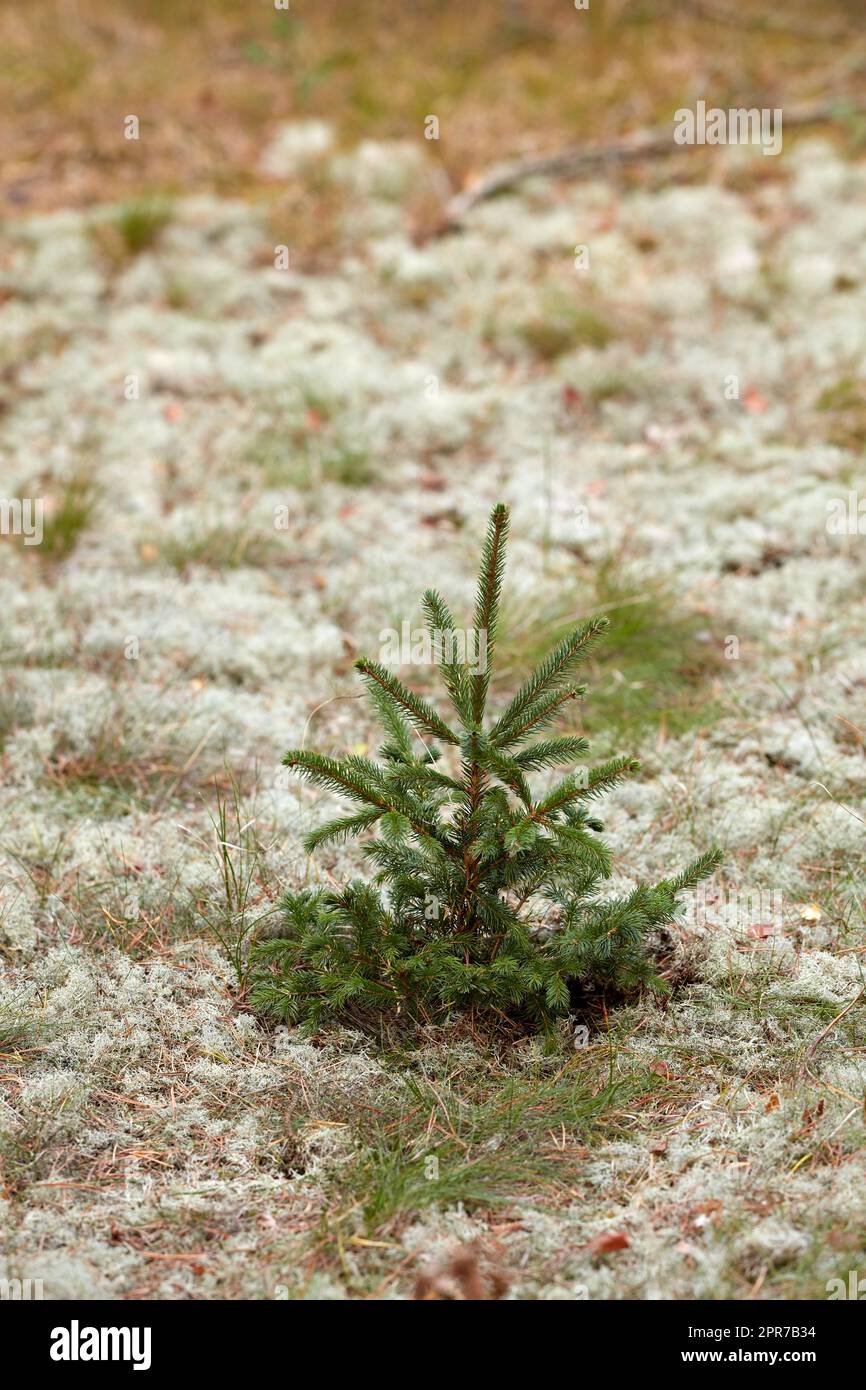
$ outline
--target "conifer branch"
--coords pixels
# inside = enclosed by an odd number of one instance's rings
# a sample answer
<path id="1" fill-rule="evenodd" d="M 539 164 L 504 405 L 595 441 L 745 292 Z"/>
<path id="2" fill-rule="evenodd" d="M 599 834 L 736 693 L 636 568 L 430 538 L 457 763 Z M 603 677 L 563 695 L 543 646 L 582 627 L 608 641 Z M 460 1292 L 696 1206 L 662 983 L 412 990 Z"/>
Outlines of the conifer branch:
<path id="1" fill-rule="evenodd" d="M 477 760 L 482 768 L 495 776 L 513 791 L 527 807 L 531 805 L 532 799 L 531 792 L 523 771 L 516 761 L 485 740 L 480 744 L 477 754 Z"/>
<path id="2" fill-rule="evenodd" d="M 343 840 L 375 825 L 382 815 L 386 813 L 378 809 L 373 809 L 350 816 L 341 817 L 325 823 L 304 837 L 303 844 L 306 853 L 311 854 L 324 843 L 336 840 Z"/>
<path id="3" fill-rule="evenodd" d="M 720 848 L 714 847 L 702 855 L 677 876 L 669 880 L 663 881 L 665 886 L 673 895 L 692 889 L 700 882 L 711 875 L 722 863 L 724 857 Z"/>
<path id="4" fill-rule="evenodd" d="M 297 771 L 305 780 L 329 790 L 349 795 L 353 799 L 368 803 L 384 810 L 392 809 L 383 784 L 381 773 L 376 765 L 356 757 L 341 762 L 335 759 L 310 751 L 296 749 L 288 751 L 283 759 L 283 764 Z"/>
<path id="5" fill-rule="evenodd" d="M 415 753 L 413 742 L 412 729 L 391 696 L 378 684 L 368 683 L 368 694 L 384 731 L 389 736 L 391 749 L 404 761 L 412 760 Z"/>
<path id="6" fill-rule="evenodd" d="M 423 594 L 422 605 L 434 642 L 442 642 L 443 634 L 452 644 L 450 659 L 443 654 L 439 667 L 453 704 L 464 726 L 471 721 L 471 706 L 467 667 L 456 659 L 457 641 L 457 632 L 454 618 L 441 596 L 435 590 L 428 590 Z"/>
<path id="7" fill-rule="evenodd" d="M 363 658 L 355 661 L 355 667 L 362 676 L 369 689 L 379 689 L 387 695 L 398 709 L 404 711 L 409 720 L 420 730 L 448 743 L 458 744 L 459 738 L 444 722 L 432 706 L 406 687 L 385 668 L 375 662 Z"/>
<path id="8" fill-rule="evenodd" d="M 566 736 L 541 742 L 527 749 L 523 749 L 514 754 L 512 761 L 525 771 L 535 771 L 558 766 L 575 761 L 585 755 L 589 750 L 589 742 L 583 736 Z"/>
<path id="9" fill-rule="evenodd" d="M 524 716 L 527 710 L 539 703 L 546 694 L 560 689 L 568 674 L 577 662 L 585 657 L 592 645 L 609 626 L 607 617 L 595 617 L 584 622 L 562 640 L 528 678 L 491 730 L 491 740 L 502 743 L 510 740 L 512 726 Z"/>
<path id="10" fill-rule="evenodd" d="M 590 771 L 584 776 L 573 774 L 562 780 L 534 809 L 534 815 L 541 817 L 546 816 L 584 798 L 598 797 L 622 780 L 640 769 L 640 763 L 635 759 L 628 757 L 618 757 Z"/>
<path id="11" fill-rule="evenodd" d="M 501 734 L 494 739 L 493 731 L 490 737 L 499 747 L 506 748 L 523 741 L 533 729 L 541 729 L 553 721 L 562 706 L 572 700 L 581 698 L 586 692 L 587 686 L 579 685 L 546 697 L 527 709 L 518 723 L 510 727 L 506 734 Z"/>
<path id="12" fill-rule="evenodd" d="M 492 511 L 483 550 L 474 615 L 474 628 L 477 635 L 485 634 L 486 655 L 483 670 L 471 676 L 472 702 L 472 716 L 478 725 L 483 718 L 490 676 L 490 667 L 495 647 L 507 540 L 510 522 L 508 510 L 501 502 Z"/>

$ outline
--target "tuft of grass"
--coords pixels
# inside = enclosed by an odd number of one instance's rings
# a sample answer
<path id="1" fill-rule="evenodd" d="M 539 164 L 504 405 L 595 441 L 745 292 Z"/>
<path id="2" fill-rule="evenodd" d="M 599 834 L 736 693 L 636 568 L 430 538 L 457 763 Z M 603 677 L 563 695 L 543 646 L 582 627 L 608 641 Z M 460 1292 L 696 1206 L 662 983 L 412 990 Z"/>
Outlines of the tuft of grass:
<path id="1" fill-rule="evenodd" d="M 504 601 L 502 634 L 498 642 L 499 669 L 494 673 L 494 683 L 509 687 L 514 677 L 534 668 L 551 643 L 559 641 L 580 620 L 603 612 L 611 621 L 606 643 L 588 660 L 587 669 L 594 699 L 574 711 L 581 730 L 592 736 L 599 748 L 613 747 L 653 728 L 675 736 L 712 719 L 716 704 L 712 678 L 721 672 L 721 659 L 715 645 L 706 640 L 706 619 L 684 607 L 663 583 L 634 583 L 610 559 L 595 570 L 589 588 L 560 592 L 553 600 L 530 593 L 518 600 Z"/>
<path id="2" fill-rule="evenodd" d="M 8 737 L 17 730 L 32 727 L 35 717 L 35 711 L 32 701 L 10 683 L 5 690 L 0 690 L 0 751 L 1 753 Z"/>
<path id="3" fill-rule="evenodd" d="M 439 1086 L 411 1076 L 405 1079 L 403 1107 L 386 1121 L 374 1115 L 362 1135 L 366 1144 L 352 1171 L 349 1188 L 361 1199 L 367 1228 L 378 1232 L 397 1216 L 460 1202 L 469 1209 L 489 1209 L 542 1189 L 559 1187 L 575 1177 L 585 1137 L 621 1096 L 615 1086 L 593 1094 L 568 1067 L 551 1080 L 521 1087 L 511 1076 L 468 1093 L 453 1086 Z M 561 1145 L 550 1141 L 554 1125 L 566 1133 Z"/>
<path id="4" fill-rule="evenodd" d="M 30 1013 L 21 1008 L 8 1005 L 0 1009 L 0 1056 L 24 1052 L 32 1049 L 40 1033 L 40 1026 Z"/>
<path id="5" fill-rule="evenodd" d="M 403 1072 L 394 1098 L 372 1104 L 347 1103 L 348 1096 L 324 1119 L 349 1125 L 357 1148 L 351 1163 L 341 1164 L 330 1184 L 331 1205 L 324 1215 L 319 1237 L 325 1248 L 342 1252 L 345 1243 L 358 1243 L 395 1234 L 402 1223 L 429 1209 L 462 1205 L 469 1210 L 491 1210 L 543 1194 L 547 1205 L 571 1200 L 586 1158 L 588 1143 L 604 1134 L 624 1133 L 628 1119 L 626 1111 L 659 1086 L 658 1077 L 641 1069 L 614 1081 L 612 1056 L 606 1047 L 589 1049 L 552 1069 L 537 1062 L 517 1077 L 490 1055 L 476 1071 L 450 1059 L 433 1077 L 420 1070 Z"/>
<path id="6" fill-rule="evenodd" d="M 549 291 L 542 299 L 538 312 L 518 325 L 518 335 L 537 357 L 544 361 L 551 361 L 566 353 L 582 347 L 588 347 L 600 350 L 606 347 L 615 335 L 612 326 L 594 309 L 577 304 L 563 291 Z"/>
<path id="7" fill-rule="evenodd" d="M 105 844 L 103 850 L 106 867 L 104 874 L 83 881 L 77 873 L 72 887 L 56 898 L 66 910 L 60 920 L 72 923 L 71 940 L 80 940 L 94 950 L 109 943 L 119 951 L 137 959 L 154 952 L 161 954 L 198 933 L 199 925 L 195 907 L 178 893 L 181 870 L 176 868 L 172 877 L 142 880 L 138 866 L 129 863 L 123 853 L 113 855 Z"/>
<path id="8" fill-rule="evenodd" d="M 46 1121 L 31 1118 L 18 1129 L 0 1134 L 0 1171 L 2 1175 L 2 1191 L 5 1198 L 19 1196 L 34 1182 L 39 1181 L 47 1170 L 46 1163 L 51 1151 L 48 1142 Z"/>
<path id="9" fill-rule="evenodd" d="M 843 448 L 862 450 L 866 442 L 866 383 L 850 377 L 845 377 L 825 388 L 820 394 L 815 405 L 816 410 L 829 416 L 826 436 L 829 442 Z"/>
<path id="10" fill-rule="evenodd" d="M 802 877 L 797 887 L 792 890 L 792 898 L 804 903 L 813 902 L 821 911 L 822 942 L 829 949 L 851 948 L 866 940 L 866 898 L 864 894 L 863 853 L 834 844 L 831 837 L 819 832 L 820 851 L 801 869 Z"/>
<path id="11" fill-rule="evenodd" d="M 75 473 L 60 483 L 55 497 L 46 499 L 50 502 L 45 509 L 42 544 L 36 548 L 40 556 L 50 561 L 64 560 L 76 547 L 82 535 L 93 519 L 97 500 L 96 486 L 91 478 L 81 473 Z"/>
<path id="12" fill-rule="evenodd" d="M 4 842 L 4 855 L 17 865 L 32 888 L 39 911 L 45 911 L 49 902 L 55 895 L 63 877 L 63 865 L 66 853 L 68 830 L 57 833 L 52 844 L 46 843 L 38 833 L 34 833 L 29 845 Z M 3 882 L 4 886 L 13 881 L 11 876 L 4 876 Z"/>
<path id="13" fill-rule="evenodd" d="M 811 1240 L 807 1251 L 796 1259 L 785 1264 L 782 1268 L 772 1271 L 774 1297 L 781 1301 L 827 1301 L 830 1279 L 840 1279 L 847 1292 L 850 1285 L 850 1270 L 861 1271 L 866 1263 L 866 1229 L 861 1225 L 853 1227 L 821 1220 L 817 1225 L 810 1223 Z"/>
<path id="14" fill-rule="evenodd" d="M 635 401 L 645 398 L 648 388 L 647 382 L 637 373 L 622 371 L 614 371 L 604 374 L 588 386 L 586 394 L 593 405 L 599 406 L 610 400 Z"/>
<path id="15" fill-rule="evenodd" d="M 161 233 L 172 219 L 172 205 L 164 199 L 152 197 L 132 200 L 122 205 L 110 220 L 92 224 L 90 230 L 91 239 L 105 259 L 116 269 L 156 244 Z"/>
<path id="16" fill-rule="evenodd" d="M 369 451 L 362 442 L 352 441 L 332 428 L 316 408 L 311 407 L 304 421 L 295 423 L 284 431 L 271 428 L 261 434 L 246 453 L 245 460 L 258 469 L 269 487 L 290 486 L 302 491 L 311 491 L 326 483 L 355 488 L 369 485 L 378 479 L 378 471 Z"/>
<path id="17" fill-rule="evenodd" d="M 241 994 L 246 991 L 249 973 L 249 949 L 261 924 L 280 909 L 274 906 L 272 887 L 266 866 L 266 849 L 259 836 L 256 812 L 248 813 L 243 803 L 241 789 L 235 777 L 229 771 L 227 790 L 215 783 L 216 806 L 211 818 L 214 857 L 217 865 L 220 891 L 196 902 L 196 911 L 208 932 L 221 946 L 235 972 Z"/>
<path id="18" fill-rule="evenodd" d="M 816 403 L 816 409 L 823 411 L 833 412 L 863 406 L 866 402 L 866 385 L 848 376 L 823 389 Z"/>
<path id="19" fill-rule="evenodd" d="M 0 1134 L 0 1171 L 4 1196 L 18 1196 L 34 1183 L 44 1180 L 69 1152 L 68 1125 L 64 1111 L 82 1083 L 70 1077 L 68 1088 L 63 1095 L 30 1108 L 24 1114 L 19 1125 Z"/>
<path id="20" fill-rule="evenodd" d="M 190 309 L 194 302 L 194 297 L 188 283 L 179 275 L 174 274 L 166 277 L 164 293 L 166 306 L 175 312 L 184 312 Z"/>
<path id="21" fill-rule="evenodd" d="M 313 488 L 324 482 L 331 482 L 350 487 L 361 487 L 373 482 L 377 475 L 371 456 L 365 446 L 338 440 L 326 446 L 313 457 L 299 475 L 298 486 Z"/>
<path id="22" fill-rule="evenodd" d="M 258 534 L 245 524 L 216 523 L 211 525 L 203 525 L 187 534 L 164 538 L 156 548 L 157 557 L 180 573 L 194 565 L 221 571 L 247 566 L 265 566 L 279 561 L 284 555 L 277 538 Z"/>
<path id="23" fill-rule="evenodd" d="M 71 741 L 61 732 L 45 762 L 44 776 L 63 796 L 63 809 L 69 814 L 121 814 L 137 807 L 156 809 L 193 780 L 203 749 L 202 741 L 191 750 L 176 717 L 164 725 L 150 721 L 142 710 L 133 709 L 118 698 L 107 701 L 85 740 Z"/>

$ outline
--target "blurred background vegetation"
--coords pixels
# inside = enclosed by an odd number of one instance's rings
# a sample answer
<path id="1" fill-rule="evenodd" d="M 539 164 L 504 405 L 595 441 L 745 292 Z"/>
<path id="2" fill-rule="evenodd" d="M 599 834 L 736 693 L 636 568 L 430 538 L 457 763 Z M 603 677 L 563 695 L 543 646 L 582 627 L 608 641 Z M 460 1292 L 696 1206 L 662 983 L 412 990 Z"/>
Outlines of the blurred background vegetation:
<path id="1" fill-rule="evenodd" d="M 246 196 L 262 193 L 257 158 L 275 121 L 324 117 L 348 147 L 360 138 L 420 138 L 426 114 L 439 116 L 442 138 L 430 148 L 455 188 L 474 172 L 513 154 L 548 150 L 583 140 L 611 138 L 670 119 L 675 108 L 703 96 L 718 105 L 786 105 L 857 94 L 866 70 L 863 0 L 784 0 L 590 0 L 591 9 L 577 12 L 571 0 L 430 0 L 290 0 L 289 10 L 276 9 L 271 0 L 29 0 L 26 6 L 7 0 L 0 9 L 0 192 L 5 213 L 193 191 Z M 133 149 L 121 137 L 123 117 L 139 116 L 142 136 Z"/>

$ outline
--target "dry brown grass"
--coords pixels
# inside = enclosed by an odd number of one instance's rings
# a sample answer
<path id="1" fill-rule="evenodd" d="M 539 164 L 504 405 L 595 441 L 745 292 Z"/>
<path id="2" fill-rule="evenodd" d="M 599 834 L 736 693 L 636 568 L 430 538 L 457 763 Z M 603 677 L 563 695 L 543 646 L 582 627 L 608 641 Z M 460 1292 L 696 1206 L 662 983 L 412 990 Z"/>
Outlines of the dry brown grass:
<path id="1" fill-rule="evenodd" d="M 359 7 L 332 0 L 293 0 L 289 12 L 236 0 L 134 0 L 121 7 L 108 0 L 34 0 L 26 7 L 5 6 L 0 18 L 5 75 L 0 82 L 0 189 L 7 212 L 134 198 L 147 193 L 206 190 L 244 195 L 258 190 L 257 158 L 274 125 L 281 120 L 314 116 L 333 121 L 344 144 L 365 137 L 422 139 L 424 116 L 438 115 L 442 138 L 431 146 L 453 184 L 506 155 L 617 134 L 669 118 L 676 106 L 702 95 L 722 104 L 734 99 L 777 105 L 842 91 L 854 79 L 857 38 L 846 0 L 829 0 L 819 15 L 803 0 L 781 11 L 766 0 L 711 5 L 606 3 L 581 12 L 561 0 L 486 0 L 470 8 L 456 0 L 377 0 Z M 140 116 L 142 138 L 136 143 L 122 139 L 122 121 L 130 113 Z M 853 28 L 843 66 L 838 44 L 819 36 Z"/>

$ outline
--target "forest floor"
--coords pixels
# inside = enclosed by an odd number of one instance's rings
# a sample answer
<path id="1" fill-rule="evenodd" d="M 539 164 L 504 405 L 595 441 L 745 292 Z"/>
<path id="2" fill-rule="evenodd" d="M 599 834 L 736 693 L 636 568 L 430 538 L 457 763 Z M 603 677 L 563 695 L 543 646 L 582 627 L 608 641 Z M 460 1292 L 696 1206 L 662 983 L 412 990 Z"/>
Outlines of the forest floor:
<path id="1" fill-rule="evenodd" d="M 43 544 L 0 544 L 0 946 L 6 971 L 0 998 L 0 1277 L 41 1278 L 51 1298 L 409 1297 L 419 1270 L 469 1241 L 517 1298 L 825 1298 L 828 1280 L 866 1269 L 864 819 L 866 523 L 833 525 L 858 483 L 866 434 L 866 168 L 821 139 L 799 139 L 774 161 L 749 150 L 718 150 L 702 181 L 674 181 L 668 165 L 614 183 L 532 184 L 476 208 L 459 234 L 418 238 L 417 211 L 442 195 L 423 140 L 332 146 L 328 125 L 295 123 L 278 131 L 265 158 L 272 175 L 311 188 L 306 233 L 253 203 L 201 194 L 28 214 L 5 227 L 0 318 L 0 447 L 8 496 L 45 499 Z M 357 653 L 377 655 L 384 630 L 417 620 L 420 589 L 431 584 L 467 611 L 486 513 L 500 498 L 513 508 L 500 698 L 574 617 L 607 611 L 613 634 L 589 671 L 590 694 L 580 718 L 597 753 L 635 752 L 644 769 L 604 807 L 620 885 L 669 873 L 718 841 L 725 868 L 679 929 L 657 944 L 673 991 L 587 1013 L 585 1047 L 563 1026 L 558 1054 L 450 1028 L 386 1045 L 338 1028 L 309 1041 L 250 1013 L 224 941 L 266 929 L 283 886 L 338 879 L 364 867 L 356 845 L 306 858 L 299 839 L 334 803 L 286 778 L 279 759 L 289 745 L 361 751 L 374 736 L 350 666 Z M 227 803 L 228 896 L 216 822 Z M 402 673 L 427 690 L 429 671 Z"/>

